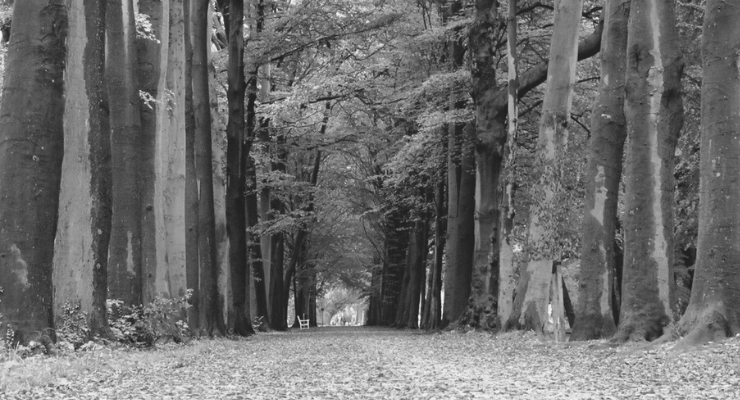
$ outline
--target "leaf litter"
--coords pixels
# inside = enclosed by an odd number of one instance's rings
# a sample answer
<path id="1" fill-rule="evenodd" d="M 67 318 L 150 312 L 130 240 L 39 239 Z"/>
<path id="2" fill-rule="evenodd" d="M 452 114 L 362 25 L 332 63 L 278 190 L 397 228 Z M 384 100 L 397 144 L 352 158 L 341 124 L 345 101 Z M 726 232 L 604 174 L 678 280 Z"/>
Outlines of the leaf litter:
<path id="1" fill-rule="evenodd" d="M 38 399 L 460 399 L 740 399 L 740 337 L 706 345 L 685 353 L 672 352 L 670 344 L 649 348 L 631 344 L 615 347 L 604 341 L 556 343 L 530 333 L 509 333 L 496 336 L 477 332 L 463 334 L 455 332 L 430 333 L 382 328 L 329 327 L 266 333 L 244 339 L 197 340 L 185 345 L 164 345 L 153 350 L 101 349 L 64 357 L 37 357 L 0 363 L 2 375 L 0 398 Z"/>

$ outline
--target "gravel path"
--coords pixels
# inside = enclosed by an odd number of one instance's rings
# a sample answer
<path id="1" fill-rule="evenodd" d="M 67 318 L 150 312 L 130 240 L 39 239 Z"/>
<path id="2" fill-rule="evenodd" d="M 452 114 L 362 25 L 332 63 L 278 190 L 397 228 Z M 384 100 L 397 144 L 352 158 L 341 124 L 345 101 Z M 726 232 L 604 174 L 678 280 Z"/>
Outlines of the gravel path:
<path id="1" fill-rule="evenodd" d="M 6 372 L 7 390 L 3 398 L 150 399 L 566 399 L 740 399 L 740 338 L 709 346 L 688 354 L 672 354 L 664 347 L 649 351 L 639 351 L 632 347 L 610 348 L 602 342 L 568 345 L 546 342 L 531 335 L 507 334 L 496 337 L 481 333 L 441 333 L 433 334 L 387 329 L 332 327 L 282 333 L 261 334 L 247 339 L 198 341 L 185 346 L 166 346 L 153 351 L 98 350 L 74 358 L 27 360 Z"/>

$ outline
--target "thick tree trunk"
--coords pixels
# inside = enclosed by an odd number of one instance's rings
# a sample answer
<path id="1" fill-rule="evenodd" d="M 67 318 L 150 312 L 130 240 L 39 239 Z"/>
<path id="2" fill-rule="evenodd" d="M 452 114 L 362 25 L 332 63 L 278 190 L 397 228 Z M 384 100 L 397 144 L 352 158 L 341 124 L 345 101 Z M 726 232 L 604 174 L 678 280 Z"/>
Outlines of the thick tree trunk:
<path id="1" fill-rule="evenodd" d="M 148 95 L 151 100 L 142 102 L 140 107 L 141 123 L 141 158 L 142 166 L 139 172 L 141 191 L 141 205 L 142 221 L 141 225 L 142 279 L 142 304 L 149 304 L 160 294 L 160 290 L 166 287 L 166 271 L 160 271 L 165 265 L 165 253 L 163 247 L 161 199 L 161 185 L 159 173 L 159 158 L 157 145 L 163 126 L 167 98 L 165 89 L 169 48 L 169 1 L 139 0 L 139 13 L 149 15 L 153 33 L 157 40 L 142 38 L 137 40 L 138 75 L 140 90 Z"/>
<path id="2" fill-rule="evenodd" d="M 257 316 L 262 317 L 262 321 L 268 329 L 271 326 L 269 316 L 268 305 L 268 295 L 266 278 L 264 266 L 260 236 L 258 232 L 259 216 L 259 207 L 256 172 L 257 167 L 253 157 L 250 155 L 246 161 L 247 165 L 247 188 L 246 205 L 247 223 L 249 231 L 248 245 L 249 263 L 253 273 Z"/>
<path id="3" fill-rule="evenodd" d="M 516 151 L 516 141 L 518 125 L 519 77 L 517 47 L 517 0 L 509 0 L 509 9 L 507 21 L 507 38 L 508 98 L 507 107 L 508 121 L 506 142 L 501 170 L 500 189 L 501 193 L 498 246 L 499 258 L 497 316 L 499 320 L 499 327 L 503 326 L 511 316 L 516 285 L 515 278 L 515 264 L 512 237 L 515 213 L 514 206 L 514 195 L 515 187 L 513 170 Z"/>
<path id="4" fill-rule="evenodd" d="M 128 305 L 137 305 L 142 303 L 142 218 L 140 169 L 144 150 L 141 132 L 141 120 L 139 106 L 138 80 L 136 74 L 137 65 L 135 20 L 133 0 L 107 0 L 106 21 L 107 38 L 106 69 L 105 78 L 108 90 L 109 108 L 116 111 L 110 113 L 112 184 L 111 194 L 112 204 L 112 223 L 108 264 L 108 298 L 121 300 Z"/>
<path id="5" fill-rule="evenodd" d="M 614 251 L 619 184 L 621 177 L 624 146 L 627 132 L 624 111 L 625 59 L 627 52 L 627 30 L 630 0 L 607 0 L 605 26 L 602 40 L 600 94 L 592 115 L 592 134 L 585 180 L 585 192 L 581 258 L 578 275 L 579 280 L 577 314 L 576 322 L 570 340 L 587 340 L 611 337 L 616 330 L 612 305 L 616 256 Z"/>
<path id="6" fill-rule="evenodd" d="M 100 84 L 104 79 L 105 45 L 105 11 L 107 2 L 96 0 L 69 0 L 67 4 L 69 17 L 69 28 L 66 65 L 73 66 L 65 71 L 64 155 L 59 200 L 59 217 L 54 245 L 53 271 L 55 323 L 60 323 L 66 314 L 64 309 L 66 304 L 79 305 L 81 311 L 88 315 L 89 335 L 108 336 L 106 309 L 108 250 L 111 231 L 111 148 L 105 85 Z"/>
<path id="7" fill-rule="evenodd" d="M 442 273 L 444 257 L 446 221 L 445 195 L 446 181 L 445 161 L 443 160 L 440 166 L 438 176 L 438 181 L 435 190 L 435 208 L 434 233 L 434 254 L 433 263 L 430 269 L 427 284 L 427 293 L 421 328 L 431 330 L 440 328 L 442 310 L 441 305 Z"/>
<path id="8" fill-rule="evenodd" d="M 536 174 L 540 177 L 539 182 L 533 189 L 533 204 L 530 209 L 530 216 L 527 247 L 528 259 L 527 265 L 522 270 L 511 317 L 507 323 L 508 327 L 534 330 L 541 333 L 548 318 L 547 310 L 553 262 L 560 260 L 560 251 L 558 244 L 562 234 L 558 229 L 562 219 L 561 201 L 563 189 L 560 184 L 562 180 L 562 161 L 566 154 L 572 95 L 576 69 L 578 44 L 578 34 L 582 9 L 582 0 L 556 0 L 553 33 L 551 42 L 547 86 L 544 98 L 537 148 Z"/>
<path id="9" fill-rule="evenodd" d="M 167 75 L 167 90 L 169 94 L 165 101 L 166 106 L 167 129 L 161 132 L 159 149 L 160 169 L 159 173 L 162 180 L 161 203 L 162 204 L 166 259 L 165 264 L 166 280 L 162 283 L 166 285 L 161 292 L 170 297 L 180 297 L 186 294 L 187 286 L 186 255 L 187 249 L 186 232 L 187 228 L 185 219 L 186 209 L 185 203 L 186 185 L 186 62 L 184 6 L 182 0 L 178 0 L 170 2 L 170 27 Z"/>
<path id="10" fill-rule="evenodd" d="M 227 70 L 228 78 L 228 86 L 229 118 L 227 128 L 227 179 L 226 196 L 227 232 L 229 239 L 229 260 L 231 271 L 234 330 L 237 335 L 250 335 L 254 333 L 248 305 L 248 291 L 247 238 L 246 234 L 245 173 L 246 165 L 244 165 L 245 101 L 246 90 L 244 70 L 244 44 L 243 35 L 244 7 L 243 0 L 229 0 L 229 61 Z"/>
<path id="11" fill-rule="evenodd" d="M 271 255 L 270 266 L 271 271 L 270 276 L 271 285 L 270 296 L 271 309 L 270 320 L 272 324 L 272 328 L 278 330 L 287 330 L 287 306 L 283 306 L 284 299 L 287 299 L 287 293 L 284 292 L 284 264 L 285 250 L 284 246 L 285 240 L 283 232 L 279 232 L 272 235 L 270 257 Z M 284 172 L 288 153 L 285 142 L 285 137 L 281 135 L 277 139 L 275 144 L 276 152 L 276 160 L 272 166 L 272 170 Z M 285 207 L 281 200 L 276 197 L 271 198 L 270 213 L 283 214 Z"/>
<path id="12" fill-rule="evenodd" d="M 403 217 L 399 211 L 395 211 L 386 217 L 385 226 L 385 239 L 384 248 L 386 253 L 381 274 L 381 280 L 382 284 L 380 296 L 380 317 L 377 325 L 386 326 L 390 326 L 394 323 L 398 309 L 400 295 L 405 264 L 406 253 L 409 237 L 408 231 L 403 229 Z"/>
<path id="13" fill-rule="evenodd" d="M 419 327 L 419 310 L 426 268 L 426 256 L 428 252 L 427 239 L 428 241 L 428 222 L 425 218 L 419 217 L 414 221 L 409 240 L 406 261 L 406 271 L 404 275 L 404 286 L 399 305 L 399 312 L 396 317 L 395 327 L 400 328 L 410 328 L 415 329 Z"/>
<path id="14" fill-rule="evenodd" d="M 444 300 L 440 327 L 443 328 L 457 320 L 465 310 L 470 292 L 473 258 L 475 182 L 474 170 L 475 166 L 474 151 L 474 128 L 457 122 L 449 125 L 448 138 L 448 175 L 448 201 L 444 283 Z M 447 41 L 448 55 L 453 68 L 462 68 L 466 49 L 462 37 Z M 449 5 L 449 9 L 445 9 L 442 16 L 444 23 L 462 9 L 461 1 L 452 1 Z M 462 99 L 451 97 L 449 101 L 451 109 L 459 109 L 465 107 Z"/>
<path id="15" fill-rule="evenodd" d="M 195 170 L 196 166 L 195 155 L 196 150 L 195 141 L 195 125 L 192 64 L 193 63 L 192 8 L 191 0 L 183 0 L 184 37 L 185 59 L 185 184 L 184 200 L 185 204 L 185 261 L 187 288 L 192 291 L 192 296 L 188 310 L 188 325 L 193 336 L 198 336 L 200 332 L 200 284 L 199 267 L 200 262 L 199 255 L 199 189 Z"/>
<path id="16" fill-rule="evenodd" d="M 463 127 L 455 125 L 450 135 L 448 167 L 448 178 L 449 184 L 448 199 L 447 251 L 447 259 L 444 280 L 444 301 L 441 327 L 443 328 L 456 321 L 466 309 L 470 293 L 474 244 L 475 178 L 474 132 L 475 128 L 473 124 L 467 124 Z M 455 159 L 459 157 L 459 162 Z"/>
<path id="17" fill-rule="evenodd" d="M 471 280 L 470 298 L 467 302 L 467 309 L 457 322 L 461 325 L 497 330 L 499 323 L 496 312 L 499 267 L 498 234 L 500 191 L 500 177 L 503 147 L 506 137 L 505 126 L 498 120 L 502 117 L 493 105 L 496 95 L 496 81 L 493 54 L 493 39 L 497 23 L 497 3 L 492 0 L 477 0 L 475 4 L 475 18 L 469 32 L 469 44 L 472 61 L 471 66 L 472 89 L 471 94 L 475 103 L 476 115 L 476 139 L 475 143 L 476 179 L 474 225 L 474 256 Z"/>
<path id="18" fill-rule="evenodd" d="M 245 173 L 246 181 L 246 214 L 248 233 L 248 262 L 252 273 L 249 277 L 250 287 L 254 287 L 253 297 L 254 303 L 252 312 L 256 312 L 256 316 L 261 317 L 266 327 L 270 327 L 269 315 L 267 303 L 268 299 L 267 284 L 265 278 L 263 259 L 260 236 L 258 232 L 259 216 L 259 203 L 257 187 L 257 168 L 255 160 L 251 153 L 257 134 L 257 115 L 256 111 L 257 89 L 257 68 L 247 79 L 247 106 L 246 110 L 247 120 L 246 130 L 248 134 L 246 147 L 243 156 L 246 167 Z"/>
<path id="19" fill-rule="evenodd" d="M 640 340 L 652 340 L 662 335 L 664 327 L 673 322 L 674 291 L 673 254 L 674 151 L 683 120 L 680 78 L 682 70 L 673 0 L 635 1 L 631 5 L 629 24 L 625 115 L 627 119 L 628 139 L 625 186 L 625 248 L 620 316 L 615 341 Z"/>
<path id="20" fill-rule="evenodd" d="M 217 292 L 216 304 L 218 308 L 219 317 L 225 322 L 226 330 L 233 330 L 233 316 L 232 286 L 229 256 L 230 252 L 229 239 L 227 232 L 226 203 L 226 184 L 227 178 L 225 173 L 227 146 L 225 119 L 219 113 L 219 104 L 215 66 L 209 53 L 208 68 L 210 93 L 210 109 L 212 138 L 211 142 L 212 158 L 214 166 L 212 170 L 213 194 L 213 206 L 215 217 L 215 262 L 214 267 L 217 278 L 216 282 Z"/>
<path id="21" fill-rule="evenodd" d="M 740 128 L 740 80 L 737 59 L 740 49 L 740 8 L 725 1 L 709 0 L 706 5 L 702 43 L 703 76 L 702 89 L 702 120 L 698 249 L 697 258 L 690 302 L 686 311 L 677 326 L 678 334 L 687 334 L 682 345 L 694 345 L 740 334 L 740 228 L 740 182 L 736 179 L 740 166 L 740 142 L 736 139 Z"/>
<path id="22" fill-rule="evenodd" d="M 199 312 L 200 332 L 212 335 L 222 335 L 226 333 L 225 320 L 218 304 L 218 286 L 219 272 L 218 268 L 214 197 L 214 170 L 213 165 L 211 103 L 208 64 L 211 31 L 209 25 L 212 14 L 209 0 L 191 0 L 193 4 L 193 48 L 192 71 L 194 125 L 195 135 L 194 141 L 195 151 L 195 171 L 198 190 L 198 231 Z"/>
<path id="23" fill-rule="evenodd" d="M 13 41 L 9 45 L 0 115 L 0 280 L 3 291 L 0 313 L 4 315 L 0 333 L 4 338 L 8 328 L 16 332 L 13 342 L 26 344 L 30 340 L 37 340 L 38 334 L 45 334 L 52 325 L 52 262 L 57 218 L 63 150 L 63 118 L 65 104 L 63 94 L 65 55 L 65 42 L 67 34 L 67 10 L 62 1 L 28 0 L 17 3 L 14 9 Z"/>

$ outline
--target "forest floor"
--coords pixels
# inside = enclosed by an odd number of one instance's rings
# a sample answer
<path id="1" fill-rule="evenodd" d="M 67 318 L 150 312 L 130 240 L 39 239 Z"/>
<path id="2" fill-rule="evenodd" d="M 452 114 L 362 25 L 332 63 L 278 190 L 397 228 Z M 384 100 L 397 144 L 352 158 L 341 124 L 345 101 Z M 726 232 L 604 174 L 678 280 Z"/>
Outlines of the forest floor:
<path id="1" fill-rule="evenodd" d="M 60 357 L 37 357 L 0 363 L 0 398 L 65 399 L 484 399 L 740 399 L 740 337 L 700 347 L 689 353 L 672 353 L 668 344 L 648 350 L 631 345 L 612 348 L 605 341 L 574 343 L 554 343 L 530 334 L 512 333 L 494 337 L 484 333 L 425 333 L 375 328 L 327 327 L 262 334 L 248 338 L 193 341 L 186 345 L 164 345 L 152 350 L 101 349 Z"/>

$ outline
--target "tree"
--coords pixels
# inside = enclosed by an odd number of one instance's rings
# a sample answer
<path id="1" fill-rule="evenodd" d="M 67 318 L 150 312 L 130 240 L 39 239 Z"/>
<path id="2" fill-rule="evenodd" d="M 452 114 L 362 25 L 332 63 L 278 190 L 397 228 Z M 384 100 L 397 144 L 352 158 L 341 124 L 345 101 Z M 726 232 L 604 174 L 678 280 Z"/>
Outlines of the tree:
<path id="1" fill-rule="evenodd" d="M 125 0 L 108 0 L 106 15 L 107 48 L 105 77 L 108 89 L 108 101 L 110 109 L 116 111 L 109 114 L 111 137 L 111 170 L 112 174 L 111 191 L 112 222 L 108 266 L 108 291 L 110 298 L 122 300 L 129 305 L 142 304 L 142 213 L 140 169 L 144 150 L 141 132 L 140 100 L 138 90 L 136 45 L 135 20 L 133 1 Z"/>
<path id="2" fill-rule="evenodd" d="M 578 295 L 579 302 L 571 340 L 586 340 L 611 337 L 616 330 L 612 307 L 616 258 L 615 251 L 615 235 L 617 220 L 617 204 L 622 168 L 623 149 L 626 136 L 626 123 L 624 112 L 625 59 L 627 48 L 627 27 L 630 0 L 608 0 L 605 7 L 605 25 L 602 39 L 600 92 L 598 102 L 594 107 L 591 126 L 592 130 L 586 178 L 586 196 L 584 200 L 584 214 L 582 234 Z"/>
<path id="3" fill-rule="evenodd" d="M 225 334 L 226 330 L 224 318 L 220 312 L 217 301 L 219 272 L 217 266 L 217 258 L 214 195 L 214 175 L 213 166 L 211 105 L 209 81 L 210 75 L 208 70 L 209 60 L 210 32 L 209 24 L 212 14 L 209 0 L 191 0 L 193 5 L 192 23 L 193 28 L 192 45 L 193 49 L 192 70 L 194 128 L 195 132 L 194 144 L 195 148 L 195 172 L 198 185 L 198 254 L 200 329 L 209 334 Z"/>
<path id="4" fill-rule="evenodd" d="M 66 303 L 79 304 L 81 311 L 87 314 L 90 335 L 108 335 L 108 325 L 106 310 L 108 257 L 111 228 L 111 150 L 106 87 L 100 83 L 104 80 L 105 60 L 105 41 L 106 1 L 90 0 L 73 0 L 69 5 L 69 34 L 67 38 L 66 65 L 76 66 L 66 69 L 65 77 L 64 153 L 59 201 L 59 216 L 54 244 L 53 273 L 55 322 L 60 323 L 65 316 L 64 307 Z"/>
<path id="5" fill-rule="evenodd" d="M 164 113 L 166 98 L 165 84 L 167 68 L 167 58 L 169 42 L 169 1 L 140 0 L 139 5 L 139 13 L 148 16 L 151 27 L 148 37 L 137 38 L 137 50 L 139 90 L 147 95 L 140 103 L 141 131 L 141 166 L 139 171 L 142 218 L 141 226 L 142 262 L 142 304 L 148 304 L 158 296 L 165 274 L 158 269 L 166 263 L 162 249 L 162 235 L 158 234 L 162 219 L 158 183 L 158 170 L 159 160 L 157 151 L 157 139 L 160 135 Z"/>
<path id="6" fill-rule="evenodd" d="M 564 179 L 562 161 L 566 154 L 569 129 L 570 112 L 578 51 L 578 36 L 583 0 L 556 0 L 553 34 L 551 43 L 547 86 L 544 98 L 537 144 L 536 170 L 539 176 L 539 182 L 533 197 L 534 202 L 530 208 L 527 241 L 527 263 L 520 273 L 520 278 L 512 315 L 507 324 L 508 326 L 541 331 L 547 319 L 547 308 L 553 263 L 560 260 L 561 256 L 558 242 L 564 239 L 558 228 L 562 222 L 562 214 L 558 210 L 564 190 L 562 184 Z"/>
<path id="7" fill-rule="evenodd" d="M 246 190 L 245 159 L 245 106 L 246 90 L 244 70 L 244 40 L 243 36 L 244 6 L 243 0 L 230 0 L 228 11 L 228 50 L 229 54 L 228 67 L 228 93 L 229 116 L 227 128 L 227 180 L 226 195 L 227 231 L 229 242 L 229 258 L 234 320 L 228 323 L 238 335 L 250 335 L 254 333 L 249 308 L 249 270 L 247 262 L 246 208 L 245 199 Z"/>
<path id="8" fill-rule="evenodd" d="M 663 334 L 663 328 L 673 321 L 675 304 L 673 267 L 674 251 L 673 242 L 674 162 L 675 146 L 683 121 L 680 79 L 683 67 L 677 36 L 674 2 L 669 0 L 632 1 L 629 22 L 625 111 L 628 133 L 625 184 L 625 245 L 619 326 L 614 341 L 653 340 Z"/>
<path id="9" fill-rule="evenodd" d="M 457 121 L 449 124 L 448 138 L 447 185 L 447 214 L 444 285 L 444 298 L 441 327 L 456 322 L 465 310 L 470 292 L 473 265 L 475 193 L 475 182 L 474 125 Z M 462 68 L 466 51 L 463 37 L 453 35 L 446 43 L 451 70 L 458 70 Z M 444 8 L 442 16 L 444 23 L 461 10 L 462 4 L 458 1 L 452 1 L 448 9 Z M 451 91 L 447 106 L 455 110 L 464 109 L 465 99 Z"/>
<path id="10" fill-rule="evenodd" d="M 460 322 L 469 325 L 495 330 L 501 326 L 496 314 L 498 290 L 500 230 L 498 226 L 500 221 L 501 185 L 501 171 L 504 147 L 507 132 L 501 117 L 507 109 L 495 107 L 497 85 L 494 58 L 495 35 L 498 28 L 498 3 L 492 0 L 478 0 L 475 4 L 476 12 L 469 34 L 469 43 L 471 59 L 471 93 L 475 106 L 476 123 L 475 142 L 476 182 L 474 224 L 475 235 L 474 246 L 474 256 L 469 305 Z"/>
<path id="11" fill-rule="evenodd" d="M 2 335 L 12 328 L 15 334 L 14 342 L 26 343 L 49 333 L 52 304 L 52 263 L 59 199 L 63 143 L 65 41 L 67 36 L 67 8 L 59 1 L 30 0 L 17 3 L 14 10 L 13 40 L 10 44 L 0 112 L 0 228 L 0 277 L 4 291 L 0 311 L 4 316 L 4 324 L 0 327 Z"/>
<path id="12" fill-rule="evenodd" d="M 693 345 L 717 340 L 740 333 L 740 271 L 736 265 L 740 252 L 738 239 L 740 216 L 737 211 L 739 189 L 737 180 L 739 145 L 735 135 L 740 129 L 740 115 L 736 112 L 740 106 L 740 80 L 737 69 L 737 51 L 740 47 L 740 26 L 736 23 L 740 17 L 740 9 L 726 2 L 715 0 L 707 0 L 701 41 L 703 75 L 702 79 L 700 193 L 697 259 L 690 301 L 687 310 L 677 325 L 677 332 L 686 336 L 682 345 Z"/>

